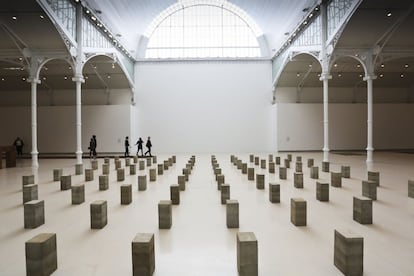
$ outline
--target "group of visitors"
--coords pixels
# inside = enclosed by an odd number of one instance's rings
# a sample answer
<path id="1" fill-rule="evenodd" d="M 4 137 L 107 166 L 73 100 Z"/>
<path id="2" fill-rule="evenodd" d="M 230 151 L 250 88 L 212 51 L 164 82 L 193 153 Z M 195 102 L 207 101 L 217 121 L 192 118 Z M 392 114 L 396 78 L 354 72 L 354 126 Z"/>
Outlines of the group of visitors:
<path id="1" fill-rule="evenodd" d="M 141 156 L 147 155 L 152 156 L 151 151 L 152 144 L 149 136 L 146 143 L 147 150 L 144 154 L 143 151 L 143 144 L 144 142 L 140 136 L 136 144 L 134 144 L 138 146 L 137 153 L 136 155 L 139 156 L 139 152 L 141 151 Z M 127 157 L 129 156 L 129 147 L 130 147 L 128 135 L 125 139 L 124 145 L 125 147 L 125 152 L 124 156 Z"/>

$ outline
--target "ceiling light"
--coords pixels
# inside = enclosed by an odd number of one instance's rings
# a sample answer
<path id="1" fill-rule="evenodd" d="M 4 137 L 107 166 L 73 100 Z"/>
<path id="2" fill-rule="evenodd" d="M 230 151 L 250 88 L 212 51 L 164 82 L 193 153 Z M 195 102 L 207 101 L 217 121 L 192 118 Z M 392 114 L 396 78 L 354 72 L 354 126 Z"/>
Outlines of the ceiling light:
<path id="1" fill-rule="evenodd" d="M 299 77 L 300 77 L 300 73 L 297 73 L 296 76 Z"/>
<path id="2" fill-rule="evenodd" d="M 304 21 L 304 25 L 307 25 L 309 23 L 306 21 Z"/>
<path id="3" fill-rule="evenodd" d="M 26 78 L 24 77 L 21 79 L 24 81 L 26 81 Z"/>
<path id="4" fill-rule="evenodd" d="M 116 64 L 112 63 L 112 69 L 115 69 L 115 65 Z"/>
<path id="5" fill-rule="evenodd" d="M 44 80 L 46 80 L 46 77 L 41 78 Z"/>
<path id="6" fill-rule="evenodd" d="M 309 66 L 311 69 L 313 65 L 311 64 L 309 64 Z"/>
<path id="7" fill-rule="evenodd" d="M 342 74 L 340 73 L 338 73 L 338 77 L 342 77 Z"/>
<path id="8" fill-rule="evenodd" d="M 360 68 L 362 66 L 359 64 L 357 64 L 357 68 Z"/>
<path id="9" fill-rule="evenodd" d="M 312 12 L 309 16 L 309 18 L 312 18 L 313 17 L 313 13 Z"/>
<path id="10" fill-rule="evenodd" d="M 363 76 L 363 74 L 359 74 L 359 77 L 362 78 Z"/>
<path id="11" fill-rule="evenodd" d="M 40 18 L 43 19 L 44 19 L 44 15 L 40 15 Z"/>
<path id="12" fill-rule="evenodd" d="M 75 0 L 76 3 L 79 3 L 81 1 L 79 0 Z"/>
<path id="13" fill-rule="evenodd" d="M 66 76 L 64 76 L 64 79 L 67 80 L 69 78 Z"/>
<path id="14" fill-rule="evenodd" d="M 94 21 L 96 21 L 96 17 L 95 16 L 91 16 L 91 19 Z"/>
<path id="15" fill-rule="evenodd" d="M 91 12 L 88 10 L 86 10 L 86 13 L 89 14 Z"/>
<path id="16" fill-rule="evenodd" d="M 336 63 L 335 62 L 334 67 L 338 67 L 338 64 Z"/>
<path id="17" fill-rule="evenodd" d="M 1 78 L 2 81 L 5 81 L 5 78 Z"/>
<path id="18" fill-rule="evenodd" d="M 316 75 L 319 77 L 321 77 L 321 74 L 319 73 Z"/>
<path id="19" fill-rule="evenodd" d="M 112 77 L 109 75 L 107 75 L 107 78 L 110 79 Z"/>
<path id="20" fill-rule="evenodd" d="M 13 21 L 14 20 L 17 20 L 17 16 L 12 16 Z"/>
<path id="21" fill-rule="evenodd" d="M 19 60 L 22 61 L 24 59 L 21 57 L 19 57 Z"/>
<path id="22" fill-rule="evenodd" d="M 317 7 L 316 6 L 315 11 L 319 11 L 319 7 Z"/>
<path id="23" fill-rule="evenodd" d="M 387 17 L 391 17 L 392 15 L 391 11 L 390 13 L 389 11 L 387 14 Z"/>
<path id="24" fill-rule="evenodd" d="M 382 69 L 383 68 L 386 66 L 383 64 L 380 65 Z"/>
<path id="25" fill-rule="evenodd" d="M 407 64 L 405 64 L 404 67 L 407 68 L 410 66 Z"/>
<path id="26" fill-rule="evenodd" d="M 89 78 L 88 75 L 85 75 L 84 79 L 85 78 L 87 80 Z"/>
<path id="27" fill-rule="evenodd" d="M 404 78 L 405 75 L 403 73 L 399 76 L 402 78 Z"/>
<path id="28" fill-rule="evenodd" d="M 384 74 L 381 74 L 379 75 L 381 79 L 382 78 L 384 77 Z"/>
<path id="29" fill-rule="evenodd" d="M 70 70 L 73 68 L 70 66 L 67 68 Z"/>
<path id="30" fill-rule="evenodd" d="M 48 69 L 48 67 L 44 66 L 43 69 L 47 71 Z"/>

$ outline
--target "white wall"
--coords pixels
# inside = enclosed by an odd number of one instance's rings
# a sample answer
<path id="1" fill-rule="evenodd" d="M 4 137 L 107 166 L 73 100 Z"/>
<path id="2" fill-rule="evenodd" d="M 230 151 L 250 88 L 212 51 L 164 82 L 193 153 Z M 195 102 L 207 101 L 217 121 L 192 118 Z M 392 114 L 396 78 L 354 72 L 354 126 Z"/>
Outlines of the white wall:
<path id="1" fill-rule="evenodd" d="M 88 152 L 87 148 L 89 144 L 89 140 L 92 135 L 96 133 L 98 140 L 98 152 L 121 152 L 124 150 L 123 145 L 124 137 L 130 134 L 130 111 L 131 107 L 128 105 L 103 105 L 99 106 L 82 106 L 82 148 L 84 152 Z M 75 123 L 76 119 L 75 106 L 40 106 L 38 109 L 38 149 L 39 153 L 76 152 L 76 128 Z M 1 131 L 0 140 L 0 145 L 7 145 L 13 143 L 14 139 L 19 136 L 24 140 L 25 144 L 24 152 L 31 152 L 31 112 L 29 107 L 0 107 L 0 127 Z"/>
<path id="2" fill-rule="evenodd" d="M 271 62 L 177 62 L 141 63 L 136 66 L 137 100 L 137 123 L 138 135 L 144 138 L 151 135 L 155 152 L 253 152 L 270 151 L 272 147 Z"/>
<path id="3" fill-rule="evenodd" d="M 323 104 L 301 104 L 277 103 L 278 129 L 278 144 L 279 150 L 321 150 L 323 146 Z M 373 125 L 374 129 L 374 148 L 378 150 L 383 149 L 405 149 L 414 148 L 414 104 L 374 104 L 374 121 Z M 329 106 L 329 137 L 330 141 L 329 146 L 331 150 L 353 150 L 357 149 L 362 150 L 366 149 L 367 131 L 367 113 L 366 104 L 331 104 Z"/>

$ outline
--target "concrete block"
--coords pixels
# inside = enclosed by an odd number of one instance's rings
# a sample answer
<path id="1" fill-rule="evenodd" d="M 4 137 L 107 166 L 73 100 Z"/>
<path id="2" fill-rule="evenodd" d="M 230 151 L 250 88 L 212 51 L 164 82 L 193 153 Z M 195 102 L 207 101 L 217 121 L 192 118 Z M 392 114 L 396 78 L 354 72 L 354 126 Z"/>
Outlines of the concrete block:
<path id="1" fill-rule="evenodd" d="M 75 174 L 78 175 L 82 175 L 83 173 L 83 164 L 76 164 L 75 167 Z"/>
<path id="2" fill-rule="evenodd" d="M 217 189 L 220 190 L 221 190 L 221 184 L 222 186 L 225 182 L 225 176 L 223 175 L 218 175 L 217 178 Z"/>
<path id="3" fill-rule="evenodd" d="M 260 161 L 260 165 L 261 169 L 266 169 L 266 161 L 267 160 L 263 159 L 261 160 Z"/>
<path id="4" fill-rule="evenodd" d="M 97 170 L 98 168 L 98 160 L 92 160 L 91 163 L 91 167 L 93 170 Z"/>
<path id="5" fill-rule="evenodd" d="M 118 183 L 120 181 L 124 181 L 125 179 L 125 170 L 122 168 L 118 168 L 117 171 L 117 179 Z"/>
<path id="6" fill-rule="evenodd" d="M 325 161 L 323 161 L 322 164 L 322 172 L 329 172 L 330 170 L 329 162 Z"/>
<path id="7" fill-rule="evenodd" d="M 35 179 L 34 175 L 28 175 L 26 176 L 22 176 L 22 186 L 33 184 L 35 184 Z"/>
<path id="8" fill-rule="evenodd" d="M 164 170 L 168 170 L 169 166 L 169 163 L 166 159 L 163 163 Z"/>
<path id="9" fill-rule="evenodd" d="M 150 233 L 138 233 L 135 237 L 132 242 L 132 258 L 133 272 L 133 276 L 150 276 L 154 274 L 155 268 L 155 255 L 154 238 L 154 234 Z"/>
<path id="10" fill-rule="evenodd" d="M 408 197 L 413 198 L 414 198 L 414 180 L 408 180 Z"/>
<path id="11" fill-rule="evenodd" d="M 23 186 L 23 194 L 22 192 L 23 198 L 23 204 L 30 201 L 34 200 L 38 200 L 38 185 L 34 184 L 29 184 L 31 185 L 27 185 Z"/>
<path id="12" fill-rule="evenodd" d="M 307 224 L 307 204 L 305 200 L 301 198 L 291 198 L 291 222 L 296 226 L 306 226 Z"/>
<path id="13" fill-rule="evenodd" d="M 90 204 L 90 213 L 91 225 L 91 229 L 101 229 L 107 225 L 107 201 L 103 200 L 97 200 Z"/>
<path id="14" fill-rule="evenodd" d="M 295 172 L 294 175 L 294 187 L 297 188 L 303 188 L 303 173 L 299 172 Z"/>
<path id="15" fill-rule="evenodd" d="M 118 170 L 118 169 L 122 168 L 122 164 L 120 159 L 118 159 L 114 161 L 115 163 L 115 169 Z"/>
<path id="16" fill-rule="evenodd" d="M 253 232 L 238 232 L 237 235 L 237 268 L 240 276 L 258 276 L 258 242 Z"/>
<path id="17" fill-rule="evenodd" d="M 241 171 L 242 169 L 242 174 L 247 174 L 248 170 L 248 168 L 247 163 L 242 163 L 242 167 Z"/>
<path id="18" fill-rule="evenodd" d="M 174 155 L 172 157 L 174 165 L 176 162 L 176 156 Z"/>
<path id="19" fill-rule="evenodd" d="M 279 170 L 279 179 L 281 179 L 286 180 L 287 178 L 287 168 L 285 167 L 280 167 Z"/>
<path id="20" fill-rule="evenodd" d="M 255 177 L 254 170 L 254 168 L 248 168 L 248 180 L 253 181 L 254 181 Z"/>
<path id="21" fill-rule="evenodd" d="M 158 164 L 157 167 L 158 171 L 158 175 L 163 175 L 164 170 L 163 165 L 164 164 Z"/>
<path id="22" fill-rule="evenodd" d="M 377 200 L 377 183 L 373 181 L 362 181 L 362 196 L 369 198 L 373 200 Z"/>
<path id="23" fill-rule="evenodd" d="M 72 205 L 76 205 L 81 204 L 84 202 L 85 202 L 85 188 L 84 184 L 80 184 L 78 185 L 73 185 L 71 188 L 71 195 Z"/>
<path id="24" fill-rule="evenodd" d="M 368 172 L 368 180 L 376 182 L 377 186 L 380 186 L 380 174 L 379 172 L 369 171 Z"/>
<path id="25" fill-rule="evenodd" d="M 172 204 L 171 200 L 160 200 L 158 206 L 159 228 L 160 229 L 170 229 L 172 225 Z"/>
<path id="26" fill-rule="evenodd" d="M 230 185 L 226 184 L 222 184 L 224 185 L 221 185 L 221 204 L 226 204 L 226 200 L 230 199 Z"/>
<path id="27" fill-rule="evenodd" d="M 214 174 L 215 176 L 223 174 L 222 173 L 222 172 L 221 168 L 215 168 L 214 170 Z"/>
<path id="28" fill-rule="evenodd" d="M 353 197 L 353 219 L 361 224 L 372 224 L 372 200 L 368 198 L 364 197 Z"/>
<path id="29" fill-rule="evenodd" d="M 302 162 L 302 157 L 300 156 L 296 156 L 296 160 L 297 164 L 298 162 Z"/>
<path id="30" fill-rule="evenodd" d="M 136 164 L 137 164 L 139 159 L 138 156 L 134 156 L 133 159 L 133 163 Z"/>
<path id="31" fill-rule="evenodd" d="M 130 175 L 136 175 L 136 164 L 130 164 L 129 169 L 130 167 Z"/>
<path id="32" fill-rule="evenodd" d="M 316 199 L 320 201 L 325 202 L 329 201 L 329 184 L 327 183 L 322 183 L 318 181 L 316 183 Z"/>
<path id="33" fill-rule="evenodd" d="M 109 157 L 105 157 L 104 160 L 104 164 L 110 164 L 110 158 Z"/>
<path id="34" fill-rule="evenodd" d="M 130 166 L 131 164 L 131 159 L 128 157 L 126 157 L 125 160 L 125 166 Z"/>
<path id="35" fill-rule="evenodd" d="M 146 163 L 147 167 L 153 166 L 152 165 L 152 158 L 151 157 L 147 157 L 146 159 Z"/>
<path id="36" fill-rule="evenodd" d="M 274 157 L 273 154 L 269 154 L 268 156 L 268 160 L 269 162 L 273 162 Z"/>
<path id="37" fill-rule="evenodd" d="M 45 218 L 44 201 L 42 200 L 34 200 L 24 203 L 24 228 L 27 229 L 32 229 L 44 224 L 45 222 Z"/>
<path id="38" fill-rule="evenodd" d="M 186 186 L 186 182 L 185 177 L 184 175 L 179 175 L 178 178 L 178 183 L 180 191 L 185 191 Z"/>
<path id="39" fill-rule="evenodd" d="M 350 171 L 350 169 L 351 171 L 350 166 L 343 166 L 345 165 L 341 166 L 341 173 L 343 178 L 350 178 L 350 173 L 351 175 Z"/>
<path id="40" fill-rule="evenodd" d="M 157 164 L 157 156 L 152 156 L 152 162 L 153 164 Z"/>
<path id="41" fill-rule="evenodd" d="M 342 187 L 342 173 L 340 172 L 331 172 L 331 186 L 336 187 Z"/>
<path id="42" fill-rule="evenodd" d="M 251 163 L 255 162 L 254 161 L 254 155 L 250 154 L 249 157 L 250 164 Z"/>
<path id="43" fill-rule="evenodd" d="M 31 239 L 25 242 L 26 273 L 27 276 L 46 276 L 50 275 L 57 270 L 57 254 L 56 233 L 40 233 Z"/>
<path id="44" fill-rule="evenodd" d="M 278 155 L 275 159 L 275 161 L 276 165 L 280 165 L 280 160 L 281 160 L 279 156 Z"/>
<path id="45" fill-rule="evenodd" d="M 239 202 L 236 200 L 227 200 L 226 203 L 226 222 L 227 228 L 239 228 Z"/>
<path id="46" fill-rule="evenodd" d="M 340 230 L 342 231 L 335 230 L 334 245 L 334 264 L 344 275 L 349 276 L 363 276 L 363 238 L 348 231 Z"/>
<path id="47" fill-rule="evenodd" d="M 145 191 L 147 188 L 147 175 L 139 175 L 138 178 L 138 191 Z"/>
<path id="48" fill-rule="evenodd" d="M 307 160 L 307 167 L 310 168 L 314 166 L 314 159 L 311 158 Z"/>
<path id="49" fill-rule="evenodd" d="M 85 169 L 85 181 L 93 181 L 94 179 L 94 173 L 93 169 Z"/>
<path id="50" fill-rule="evenodd" d="M 292 159 L 292 154 L 287 154 L 287 158 L 291 163 Z"/>
<path id="51" fill-rule="evenodd" d="M 182 171 L 182 173 L 185 177 L 185 181 L 189 181 L 190 170 L 186 168 L 183 168 Z"/>
<path id="52" fill-rule="evenodd" d="M 256 188 L 259 189 L 265 189 L 265 175 L 263 174 L 256 174 Z"/>
<path id="53" fill-rule="evenodd" d="M 291 161 L 287 159 L 284 159 L 284 164 L 285 168 L 290 168 L 290 163 Z"/>
<path id="54" fill-rule="evenodd" d="M 67 190 L 71 189 L 71 175 L 63 175 L 65 176 L 61 176 L 60 183 L 60 188 L 63 192 L 63 190 Z"/>
<path id="55" fill-rule="evenodd" d="M 237 160 L 236 165 L 237 169 L 242 170 L 242 166 L 243 166 L 242 160 Z"/>
<path id="56" fill-rule="evenodd" d="M 280 203 L 280 184 L 273 183 L 269 183 L 269 201 L 272 203 Z"/>
<path id="57" fill-rule="evenodd" d="M 122 205 L 127 205 L 131 203 L 132 201 L 132 184 L 125 184 L 120 186 L 121 204 Z"/>
<path id="58" fill-rule="evenodd" d="M 269 162 L 269 173 L 274 174 L 275 172 L 275 170 L 276 166 L 274 162 Z"/>
<path id="59" fill-rule="evenodd" d="M 175 184 L 174 184 L 170 186 L 170 197 L 172 204 L 177 205 L 181 204 L 180 203 L 180 194 L 179 185 Z"/>
<path id="60" fill-rule="evenodd" d="M 260 158 L 256 156 L 254 158 L 254 164 L 257 166 L 259 166 Z"/>
<path id="61" fill-rule="evenodd" d="M 173 159 L 172 158 L 168 158 L 168 163 L 169 167 L 172 167 L 173 165 Z M 193 162 L 191 162 L 192 166 L 193 168 Z"/>
<path id="62" fill-rule="evenodd" d="M 149 171 L 150 175 L 150 180 L 151 182 L 156 181 L 157 173 L 155 168 L 151 168 Z"/>
<path id="63" fill-rule="evenodd" d="M 108 163 L 104 163 L 103 165 L 102 163 L 102 174 L 107 175 L 109 175 L 109 171 L 110 165 Z"/>
<path id="64" fill-rule="evenodd" d="M 314 166 L 310 168 L 310 178 L 313 179 L 319 179 L 319 168 L 315 166 Z"/>
<path id="65" fill-rule="evenodd" d="M 107 175 L 100 175 L 99 178 L 99 189 L 100 191 L 107 190 L 108 190 L 109 186 L 109 176 Z"/>
<path id="66" fill-rule="evenodd" d="M 60 181 L 60 178 L 63 174 L 63 169 L 54 169 L 53 172 L 53 181 Z"/>
<path id="67" fill-rule="evenodd" d="M 295 165 L 295 171 L 299 173 L 302 173 L 303 172 L 302 168 L 303 168 L 302 162 L 296 162 Z"/>
<path id="68" fill-rule="evenodd" d="M 139 160 L 138 165 L 139 163 L 139 170 L 144 170 L 145 168 L 145 162 L 143 160 Z"/>

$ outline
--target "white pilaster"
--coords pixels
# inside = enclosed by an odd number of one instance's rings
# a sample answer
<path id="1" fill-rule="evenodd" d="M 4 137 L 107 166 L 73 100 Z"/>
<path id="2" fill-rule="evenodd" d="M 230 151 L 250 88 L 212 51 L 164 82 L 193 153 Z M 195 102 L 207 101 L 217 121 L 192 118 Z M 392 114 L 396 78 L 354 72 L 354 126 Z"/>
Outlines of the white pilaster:
<path id="1" fill-rule="evenodd" d="M 31 117 L 32 139 L 32 149 L 31 153 L 32 157 L 32 167 L 36 168 L 39 167 L 38 158 L 37 137 L 37 85 L 41 83 L 39 79 L 32 77 L 28 79 L 28 82 L 31 83 Z"/>
<path id="2" fill-rule="evenodd" d="M 366 162 L 368 163 L 372 163 L 373 161 L 373 150 L 374 152 L 373 143 L 373 82 L 376 78 L 376 76 L 374 75 L 368 75 L 364 77 L 364 81 L 368 82 L 367 83 L 367 135 L 367 147 L 366 149 L 367 153 L 367 157 Z"/>
<path id="3" fill-rule="evenodd" d="M 73 76 L 72 81 L 76 82 L 76 143 L 77 147 L 76 152 L 77 164 L 82 164 L 82 137 L 81 133 L 82 129 L 81 110 L 81 84 L 85 82 L 83 77 L 82 75 L 78 75 L 74 77 Z"/>

